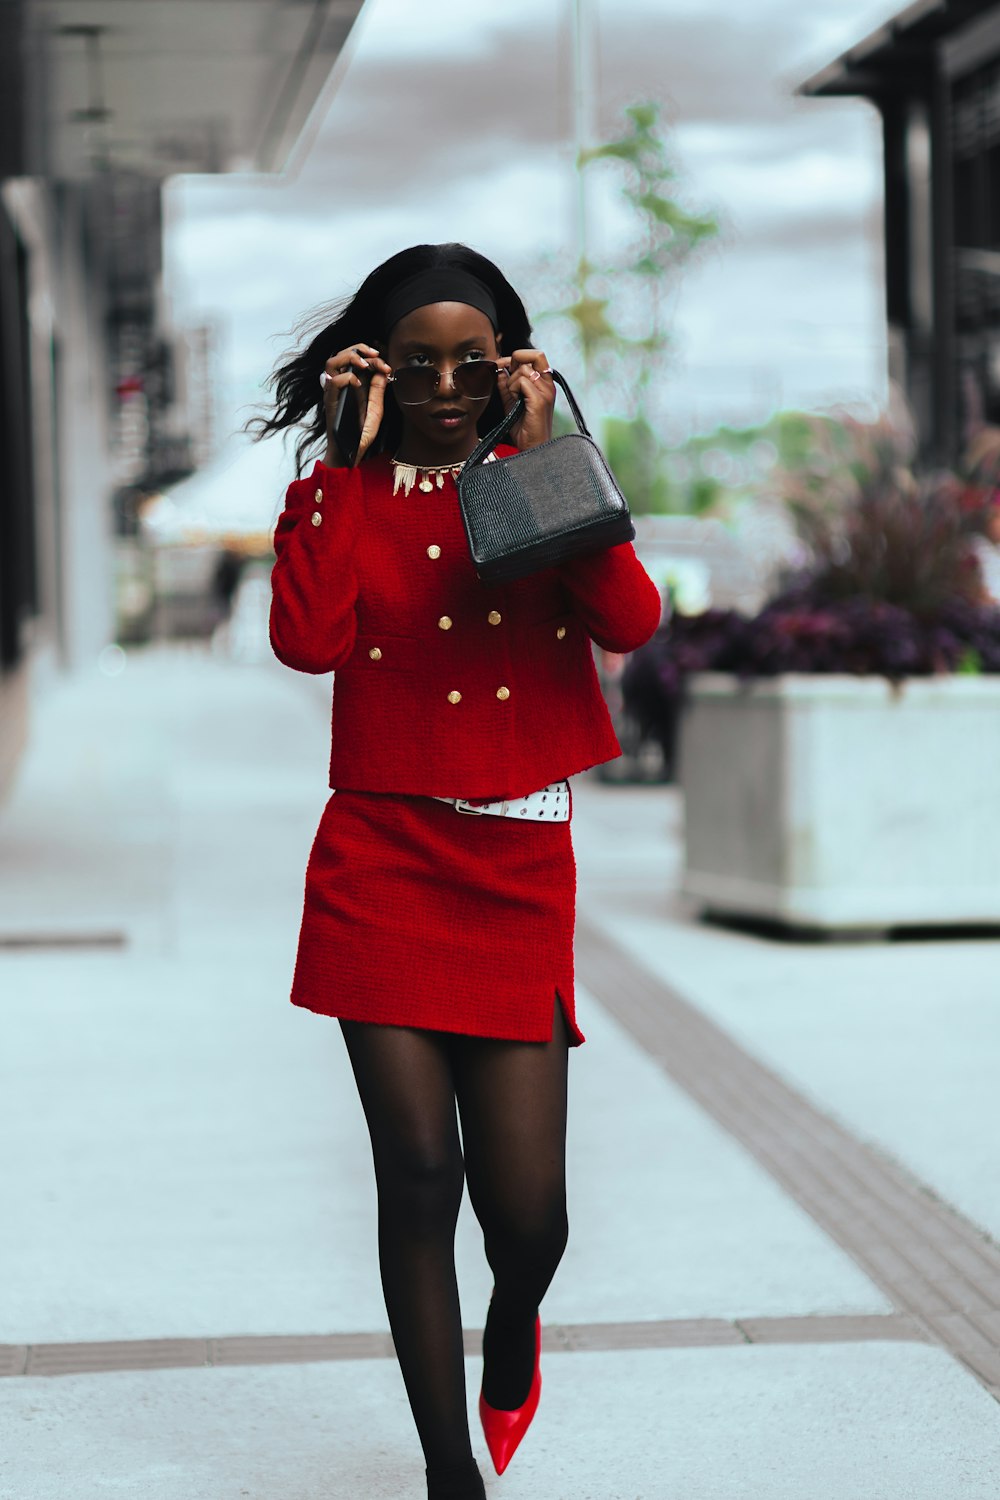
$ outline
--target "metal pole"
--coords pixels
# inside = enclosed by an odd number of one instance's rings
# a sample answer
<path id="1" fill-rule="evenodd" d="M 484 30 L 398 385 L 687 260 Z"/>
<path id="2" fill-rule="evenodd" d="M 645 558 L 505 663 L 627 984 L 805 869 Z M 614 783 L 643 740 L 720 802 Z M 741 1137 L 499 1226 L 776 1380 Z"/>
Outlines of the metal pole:
<path id="1" fill-rule="evenodd" d="M 586 0 L 571 0 L 573 48 L 574 148 L 574 168 L 576 174 L 575 216 L 577 260 L 581 264 L 585 262 L 587 251 L 587 225 L 585 175 L 579 168 L 579 157 L 589 142 L 589 59 L 586 5 Z"/>
<path id="2" fill-rule="evenodd" d="M 588 231 L 586 174 L 579 164 L 581 154 L 591 143 L 591 36 L 589 24 L 589 0 L 570 0 L 573 71 L 573 121 L 574 139 L 573 170 L 575 174 L 575 229 L 578 294 L 582 296 L 586 285 L 585 273 L 588 262 Z M 589 360 L 584 350 L 583 361 L 584 399 L 588 397 L 590 380 Z"/>

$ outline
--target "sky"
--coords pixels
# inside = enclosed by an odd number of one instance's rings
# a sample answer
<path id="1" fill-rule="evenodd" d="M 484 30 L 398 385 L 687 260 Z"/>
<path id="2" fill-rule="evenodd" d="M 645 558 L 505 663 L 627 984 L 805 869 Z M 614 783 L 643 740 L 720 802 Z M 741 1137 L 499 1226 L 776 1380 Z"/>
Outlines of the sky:
<path id="1" fill-rule="evenodd" d="M 373 266 L 405 245 L 423 241 L 465 240 L 498 262 L 535 312 L 556 267 L 575 262 L 577 242 L 569 20 L 571 0 L 504 0 L 502 7 L 461 0 L 368 0 L 332 87 L 289 170 L 280 177 L 178 177 L 166 188 L 166 290 L 175 323 L 213 322 L 219 337 L 219 423 L 223 436 L 249 414 L 295 323 L 316 306 L 349 295 Z M 796 86 L 900 8 L 871 0 L 805 4 L 796 0 L 585 0 L 592 42 L 590 132 L 597 141 L 621 132 L 623 107 L 640 99 L 661 101 L 686 207 L 713 212 L 723 231 L 671 293 L 673 355 L 663 379 L 661 407 L 672 440 L 727 422 L 758 422 L 778 407 L 874 406 L 885 397 L 885 339 L 881 251 L 881 134 L 878 116 L 866 101 L 798 99 Z M 592 184 L 588 222 L 591 252 L 612 251 L 627 227 L 611 175 Z M 536 327 L 536 339 L 572 380 L 579 364 L 564 325 L 547 321 Z"/>

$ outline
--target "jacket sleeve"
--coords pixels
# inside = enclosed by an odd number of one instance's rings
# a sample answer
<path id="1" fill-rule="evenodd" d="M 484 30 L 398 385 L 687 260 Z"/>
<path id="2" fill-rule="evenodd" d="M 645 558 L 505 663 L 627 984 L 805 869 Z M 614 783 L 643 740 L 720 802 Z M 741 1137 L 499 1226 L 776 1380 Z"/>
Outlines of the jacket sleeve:
<path id="1" fill-rule="evenodd" d="M 276 558 L 271 577 L 270 639 L 276 657 L 287 666 L 308 673 L 327 673 L 341 666 L 353 650 L 357 629 L 356 612 L 357 586 L 356 551 L 363 509 L 360 475 L 355 470 L 333 469 L 317 462 L 311 477 L 292 482 L 286 493 L 285 506 L 276 525 L 274 539 Z"/>
<path id="2" fill-rule="evenodd" d="M 591 555 L 575 558 L 559 566 L 558 572 L 572 599 L 572 607 L 595 642 L 605 650 L 620 653 L 632 651 L 649 639 L 660 624 L 662 605 L 659 590 L 639 561 L 631 543 L 624 543 Z"/>

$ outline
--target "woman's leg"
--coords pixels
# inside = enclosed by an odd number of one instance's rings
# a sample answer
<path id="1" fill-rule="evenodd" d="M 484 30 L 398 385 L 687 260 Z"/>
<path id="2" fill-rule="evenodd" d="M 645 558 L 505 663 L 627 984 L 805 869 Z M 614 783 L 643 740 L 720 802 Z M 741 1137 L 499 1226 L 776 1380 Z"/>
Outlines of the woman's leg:
<path id="1" fill-rule="evenodd" d="M 511 1411 L 523 1405 L 530 1387 L 535 1355 L 534 1326 L 540 1304 L 563 1254 L 567 1236 L 565 1161 L 568 1038 L 561 1006 L 557 1001 L 550 1043 L 526 1043 L 462 1038 L 455 1051 L 455 1084 L 461 1117 L 467 1180 L 472 1203 L 483 1230 L 486 1254 L 496 1282 L 485 1328 L 483 1394 L 490 1406 Z"/>
<path id="2" fill-rule="evenodd" d="M 379 1256 L 386 1306 L 399 1363 L 428 1468 L 428 1493 L 470 1500 L 484 1493 L 472 1455 L 468 1423 L 462 1331 L 454 1258 L 454 1231 L 463 1189 L 463 1161 L 456 1120 L 454 1086 L 447 1039 L 439 1033 L 345 1021 L 341 1024 L 370 1132 L 377 1183 Z"/>

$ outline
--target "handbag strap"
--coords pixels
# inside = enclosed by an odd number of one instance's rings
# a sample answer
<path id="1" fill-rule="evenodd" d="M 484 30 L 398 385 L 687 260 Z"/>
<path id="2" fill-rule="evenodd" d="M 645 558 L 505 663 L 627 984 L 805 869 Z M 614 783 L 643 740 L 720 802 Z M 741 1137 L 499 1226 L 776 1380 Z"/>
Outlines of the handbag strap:
<path id="1" fill-rule="evenodd" d="M 519 398 L 514 406 L 488 434 L 484 436 L 465 462 L 464 468 L 468 470 L 477 465 L 484 463 L 490 453 L 520 419 L 525 410 L 525 402 L 523 398 Z M 587 437 L 591 436 L 581 411 L 566 380 L 557 370 L 548 370 L 556 384 L 563 390 L 569 404 L 578 431 Z"/>

